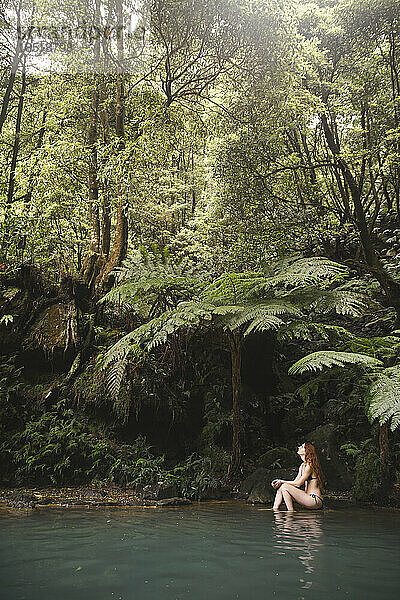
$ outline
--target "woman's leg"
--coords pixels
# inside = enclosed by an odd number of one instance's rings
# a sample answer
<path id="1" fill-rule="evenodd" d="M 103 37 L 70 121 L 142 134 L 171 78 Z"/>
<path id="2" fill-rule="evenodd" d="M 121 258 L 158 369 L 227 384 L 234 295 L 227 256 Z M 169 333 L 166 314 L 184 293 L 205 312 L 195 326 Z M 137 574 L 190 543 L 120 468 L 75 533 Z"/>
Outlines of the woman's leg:
<path id="1" fill-rule="evenodd" d="M 288 484 L 283 484 L 280 488 L 282 491 L 283 498 L 287 507 L 288 511 L 293 511 L 293 500 L 304 506 L 308 508 L 315 508 L 316 504 L 315 499 L 305 492 L 299 489 L 292 485 Z"/>
<path id="2" fill-rule="evenodd" d="M 282 486 L 279 486 L 281 487 L 277 490 L 273 506 L 274 511 L 275 510 L 279 510 L 279 508 L 283 500 L 283 497 L 281 489 Z"/>
<path id="3" fill-rule="evenodd" d="M 293 504 L 292 497 L 288 490 L 289 485 L 288 484 L 284 484 L 280 487 L 284 489 L 282 489 L 282 494 L 288 511 L 293 511 Z M 293 487 L 295 486 L 290 486 Z"/>

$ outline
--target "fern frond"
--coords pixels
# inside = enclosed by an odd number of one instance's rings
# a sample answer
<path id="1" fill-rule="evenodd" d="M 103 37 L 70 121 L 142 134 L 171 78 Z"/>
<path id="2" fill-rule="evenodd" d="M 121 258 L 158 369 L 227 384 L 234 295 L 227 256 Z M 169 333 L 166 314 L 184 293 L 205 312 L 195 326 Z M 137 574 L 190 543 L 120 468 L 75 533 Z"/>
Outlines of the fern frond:
<path id="1" fill-rule="evenodd" d="M 344 328 L 339 326 L 329 325 L 322 323 L 316 323 L 303 320 L 299 321 L 297 320 L 291 322 L 278 333 L 278 341 L 284 341 L 305 340 L 310 341 L 318 338 L 324 340 L 329 340 L 333 339 L 345 342 L 352 340 L 354 336 Z"/>
<path id="2" fill-rule="evenodd" d="M 147 329 L 141 337 L 140 343 L 144 344 L 144 350 L 149 351 L 166 342 L 168 337 L 182 328 L 188 328 L 199 325 L 202 320 L 212 320 L 213 312 L 213 306 L 203 302 L 190 302 L 186 301 L 180 303 L 175 310 L 167 311 L 147 324 Z"/>
<path id="3" fill-rule="evenodd" d="M 216 279 L 204 289 L 201 297 L 217 305 L 234 305 L 243 303 L 252 296 L 262 283 L 266 281 L 265 277 L 260 272 L 246 272 L 244 273 L 225 273 Z"/>
<path id="4" fill-rule="evenodd" d="M 123 337 L 110 348 L 109 348 L 104 357 L 102 365 L 102 370 L 109 368 L 113 363 L 125 360 L 130 353 L 138 357 L 142 355 L 142 350 L 140 344 L 145 337 L 150 335 L 150 328 L 148 323 L 137 328 Z"/>
<path id="5" fill-rule="evenodd" d="M 296 320 L 288 324 L 278 332 L 277 338 L 279 342 L 285 342 L 292 341 L 300 339 L 305 341 L 309 341 L 315 338 L 315 334 L 321 333 L 320 331 L 317 331 L 317 324 L 307 322 L 303 320 L 300 321 Z M 322 339 L 327 339 L 326 333 L 322 332 Z"/>
<path id="6" fill-rule="evenodd" d="M 150 294 L 158 294 L 163 293 L 170 296 L 175 295 L 181 297 L 189 298 L 195 291 L 199 291 L 205 284 L 201 281 L 193 278 L 187 277 L 168 275 L 161 277 L 147 277 L 137 280 L 126 281 L 118 285 L 99 300 L 99 304 L 109 303 L 114 304 L 123 304 L 130 301 L 137 301 L 145 297 Z"/>
<path id="7" fill-rule="evenodd" d="M 400 352 L 400 338 L 396 336 L 375 337 L 369 338 L 365 338 L 353 336 L 349 341 L 349 346 L 352 351 L 379 357 L 381 359 L 385 359 L 396 358 Z"/>
<path id="8" fill-rule="evenodd" d="M 302 315 L 302 309 L 284 298 L 278 298 L 280 297 L 270 301 L 262 301 L 255 305 L 255 308 L 264 314 L 275 315 Z"/>
<path id="9" fill-rule="evenodd" d="M 276 330 L 283 326 L 285 323 L 283 320 L 273 315 L 264 314 L 266 315 L 261 315 L 253 319 L 248 326 L 243 335 L 246 337 L 252 333 L 268 331 L 272 330 Z"/>
<path id="10" fill-rule="evenodd" d="M 104 357 L 103 368 L 107 368 L 114 362 L 123 360 L 131 353 L 137 353 L 139 356 L 142 351 L 149 351 L 162 344 L 167 340 L 168 336 L 184 327 L 190 327 L 197 326 L 201 320 L 211 320 L 213 316 L 213 306 L 206 303 L 182 302 L 174 310 L 167 311 L 126 335 L 110 348 Z"/>
<path id="11" fill-rule="evenodd" d="M 216 279 L 203 290 L 203 297 L 215 303 L 244 303 L 259 298 L 273 298 L 280 287 L 286 291 L 291 288 L 308 287 L 312 284 L 317 285 L 325 282 L 322 272 L 329 277 L 330 282 L 338 277 L 338 272 L 342 273 L 345 268 L 324 258 L 323 262 L 334 265 L 332 271 L 317 269 L 314 274 L 313 267 L 309 262 L 315 259 L 303 259 L 291 266 L 289 270 L 267 277 L 261 272 L 225 273 Z"/>
<path id="12" fill-rule="evenodd" d="M 380 360 L 361 354 L 330 351 L 319 351 L 310 354 L 304 357 L 292 365 L 289 370 L 289 374 L 293 375 L 311 371 L 316 371 L 335 366 L 342 367 L 348 365 L 357 365 L 369 368 L 371 368 L 384 365 Z"/>
<path id="13" fill-rule="evenodd" d="M 271 329 L 276 329 L 284 325 L 284 321 L 276 316 L 279 315 L 292 315 L 301 314 L 301 311 L 295 306 L 287 302 L 276 300 L 277 301 L 261 302 L 247 306 L 241 307 L 239 311 L 232 311 L 232 316 L 226 323 L 226 327 L 233 331 L 246 323 L 250 323 L 245 335 L 247 335 L 252 331 L 263 331 Z"/>
<path id="14" fill-rule="evenodd" d="M 243 311 L 244 307 L 239 305 L 228 305 L 226 306 L 217 306 L 213 308 L 213 314 L 222 316 L 239 313 Z"/>
<path id="15" fill-rule="evenodd" d="M 276 287 L 282 286 L 286 288 L 290 287 L 294 288 L 311 286 L 325 284 L 325 285 L 334 281 L 342 281 L 348 274 L 348 269 L 344 266 L 338 263 L 331 261 L 324 257 L 313 257 L 297 259 L 292 262 L 288 261 L 282 261 L 276 265 L 275 272 L 273 276 L 269 279 L 269 286 Z"/>
<path id="16" fill-rule="evenodd" d="M 371 384 L 368 391 L 367 398 L 369 402 L 369 406 L 367 414 L 371 422 L 377 418 L 381 425 L 391 420 L 390 427 L 393 432 L 400 424 L 400 365 L 388 368 L 379 374 L 375 382 Z"/>
<path id="17" fill-rule="evenodd" d="M 106 381 L 107 385 L 107 389 L 111 397 L 114 401 L 118 398 L 120 393 L 123 379 L 125 374 L 127 363 L 126 357 L 122 359 L 114 362 L 108 370 L 107 373 L 107 377 Z"/>
<path id="18" fill-rule="evenodd" d="M 201 278 L 205 280 L 209 279 L 209 272 L 199 267 L 198 261 L 193 261 L 193 258 L 189 256 L 171 259 L 167 249 L 161 249 L 154 246 L 151 250 L 142 248 L 132 252 L 128 258 L 124 261 L 123 266 L 115 268 L 118 283 L 128 280 L 132 280 L 143 279 L 148 277 L 181 276 L 188 277 L 195 279 Z"/>
<path id="19" fill-rule="evenodd" d="M 288 301 L 309 312 L 324 314 L 334 311 L 338 314 L 355 317 L 364 314 L 368 306 L 366 299 L 358 293 L 338 288 L 332 290 L 314 286 L 309 286 L 302 288 L 296 288 L 286 291 L 280 297 L 284 298 Z"/>
<path id="20" fill-rule="evenodd" d="M 334 311 L 338 314 L 354 317 L 362 316 L 368 307 L 365 297 L 364 297 L 357 293 L 345 290 L 335 289 L 333 290 L 327 290 L 318 294 L 316 299 L 311 306 L 316 312 L 323 313 Z"/>

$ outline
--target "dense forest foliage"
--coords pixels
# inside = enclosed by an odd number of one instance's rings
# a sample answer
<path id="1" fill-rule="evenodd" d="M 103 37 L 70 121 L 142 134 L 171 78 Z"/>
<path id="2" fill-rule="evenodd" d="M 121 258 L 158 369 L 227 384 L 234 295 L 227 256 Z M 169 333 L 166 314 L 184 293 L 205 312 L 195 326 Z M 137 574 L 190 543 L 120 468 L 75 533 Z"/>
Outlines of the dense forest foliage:
<path id="1" fill-rule="evenodd" d="M 400 109 L 400 2 L 396 0 L 155 0 L 130 5 L 120 0 L 69 0 L 63 4 L 2 1 L 1 7 L 0 218 L 0 475 L 2 485 L 49 485 L 174 483 L 182 494 L 198 496 L 227 483 L 234 486 L 259 466 L 272 470 L 296 465 L 295 446 L 306 439 L 314 442 L 321 454 L 329 488 L 349 490 L 361 501 L 394 499 L 400 459 Z"/>

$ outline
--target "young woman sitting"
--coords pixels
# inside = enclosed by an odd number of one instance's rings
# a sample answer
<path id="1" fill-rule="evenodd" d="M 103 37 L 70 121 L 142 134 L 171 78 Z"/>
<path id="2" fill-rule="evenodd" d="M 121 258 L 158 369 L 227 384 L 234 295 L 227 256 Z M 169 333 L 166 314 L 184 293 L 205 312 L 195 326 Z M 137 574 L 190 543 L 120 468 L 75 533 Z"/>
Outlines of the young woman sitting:
<path id="1" fill-rule="evenodd" d="M 279 510 L 281 504 L 284 499 L 288 511 L 293 511 L 293 500 L 304 507 L 317 510 L 322 508 L 323 502 L 321 491 L 323 487 L 323 475 L 315 448 L 311 443 L 306 442 L 299 446 L 297 452 L 303 461 L 299 469 L 297 477 L 292 481 L 288 481 L 277 479 L 273 480 L 271 484 L 277 491 L 273 507 L 274 510 Z M 305 483 L 305 490 L 298 489 Z"/>

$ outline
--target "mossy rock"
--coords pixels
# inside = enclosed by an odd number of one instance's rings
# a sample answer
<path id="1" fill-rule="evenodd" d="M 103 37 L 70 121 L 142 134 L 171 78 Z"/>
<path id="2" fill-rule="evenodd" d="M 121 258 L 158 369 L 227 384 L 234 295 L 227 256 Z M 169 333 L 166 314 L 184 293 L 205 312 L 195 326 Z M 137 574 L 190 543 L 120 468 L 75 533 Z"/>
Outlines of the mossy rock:
<path id="1" fill-rule="evenodd" d="M 276 495 L 276 491 L 271 485 L 272 480 L 277 478 L 287 480 L 293 480 L 297 473 L 297 469 L 273 469 L 259 468 L 242 482 L 240 489 L 240 495 L 246 497 L 247 497 L 247 503 L 254 504 L 272 504 Z"/>
<path id="2" fill-rule="evenodd" d="M 91 402 L 98 404 L 105 402 L 109 399 L 109 394 L 106 382 L 106 375 L 105 371 L 101 369 L 97 363 L 95 358 L 87 363 L 82 373 L 75 380 L 73 388 L 76 399 L 77 399 L 86 403 Z"/>
<path id="3" fill-rule="evenodd" d="M 143 486 L 140 495 L 143 500 L 162 500 L 167 499 L 174 498 L 178 496 L 177 487 L 173 484 L 166 484 L 159 483 L 155 484 L 151 484 Z"/>
<path id="4" fill-rule="evenodd" d="M 357 459 L 355 471 L 355 484 L 352 491 L 355 499 L 362 502 L 370 502 L 375 500 L 380 486 L 380 474 L 379 457 L 376 451 L 371 451 L 365 454 L 361 454 Z"/>
<path id="5" fill-rule="evenodd" d="M 325 485 L 328 489 L 335 490 L 350 490 L 354 482 L 346 464 L 340 457 L 339 447 L 336 436 L 335 426 L 332 422 L 320 426 L 306 436 L 306 440 L 315 445 L 325 479 Z"/>
<path id="6" fill-rule="evenodd" d="M 68 302 L 60 301 L 49 306 L 40 312 L 32 326 L 24 344 L 25 348 L 35 349 L 39 348 L 46 352 L 53 352 L 56 348 L 65 351 L 68 347 L 77 343 L 78 334 L 77 327 L 77 312 L 73 301 Z"/>
<path id="7" fill-rule="evenodd" d="M 258 460 L 257 463 L 259 467 L 270 468 L 279 468 L 288 469 L 295 468 L 299 466 L 301 461 L 296 453 L 292 451 L 285 447 L 278 447 L 270 450 L 261 455 Z"/>

